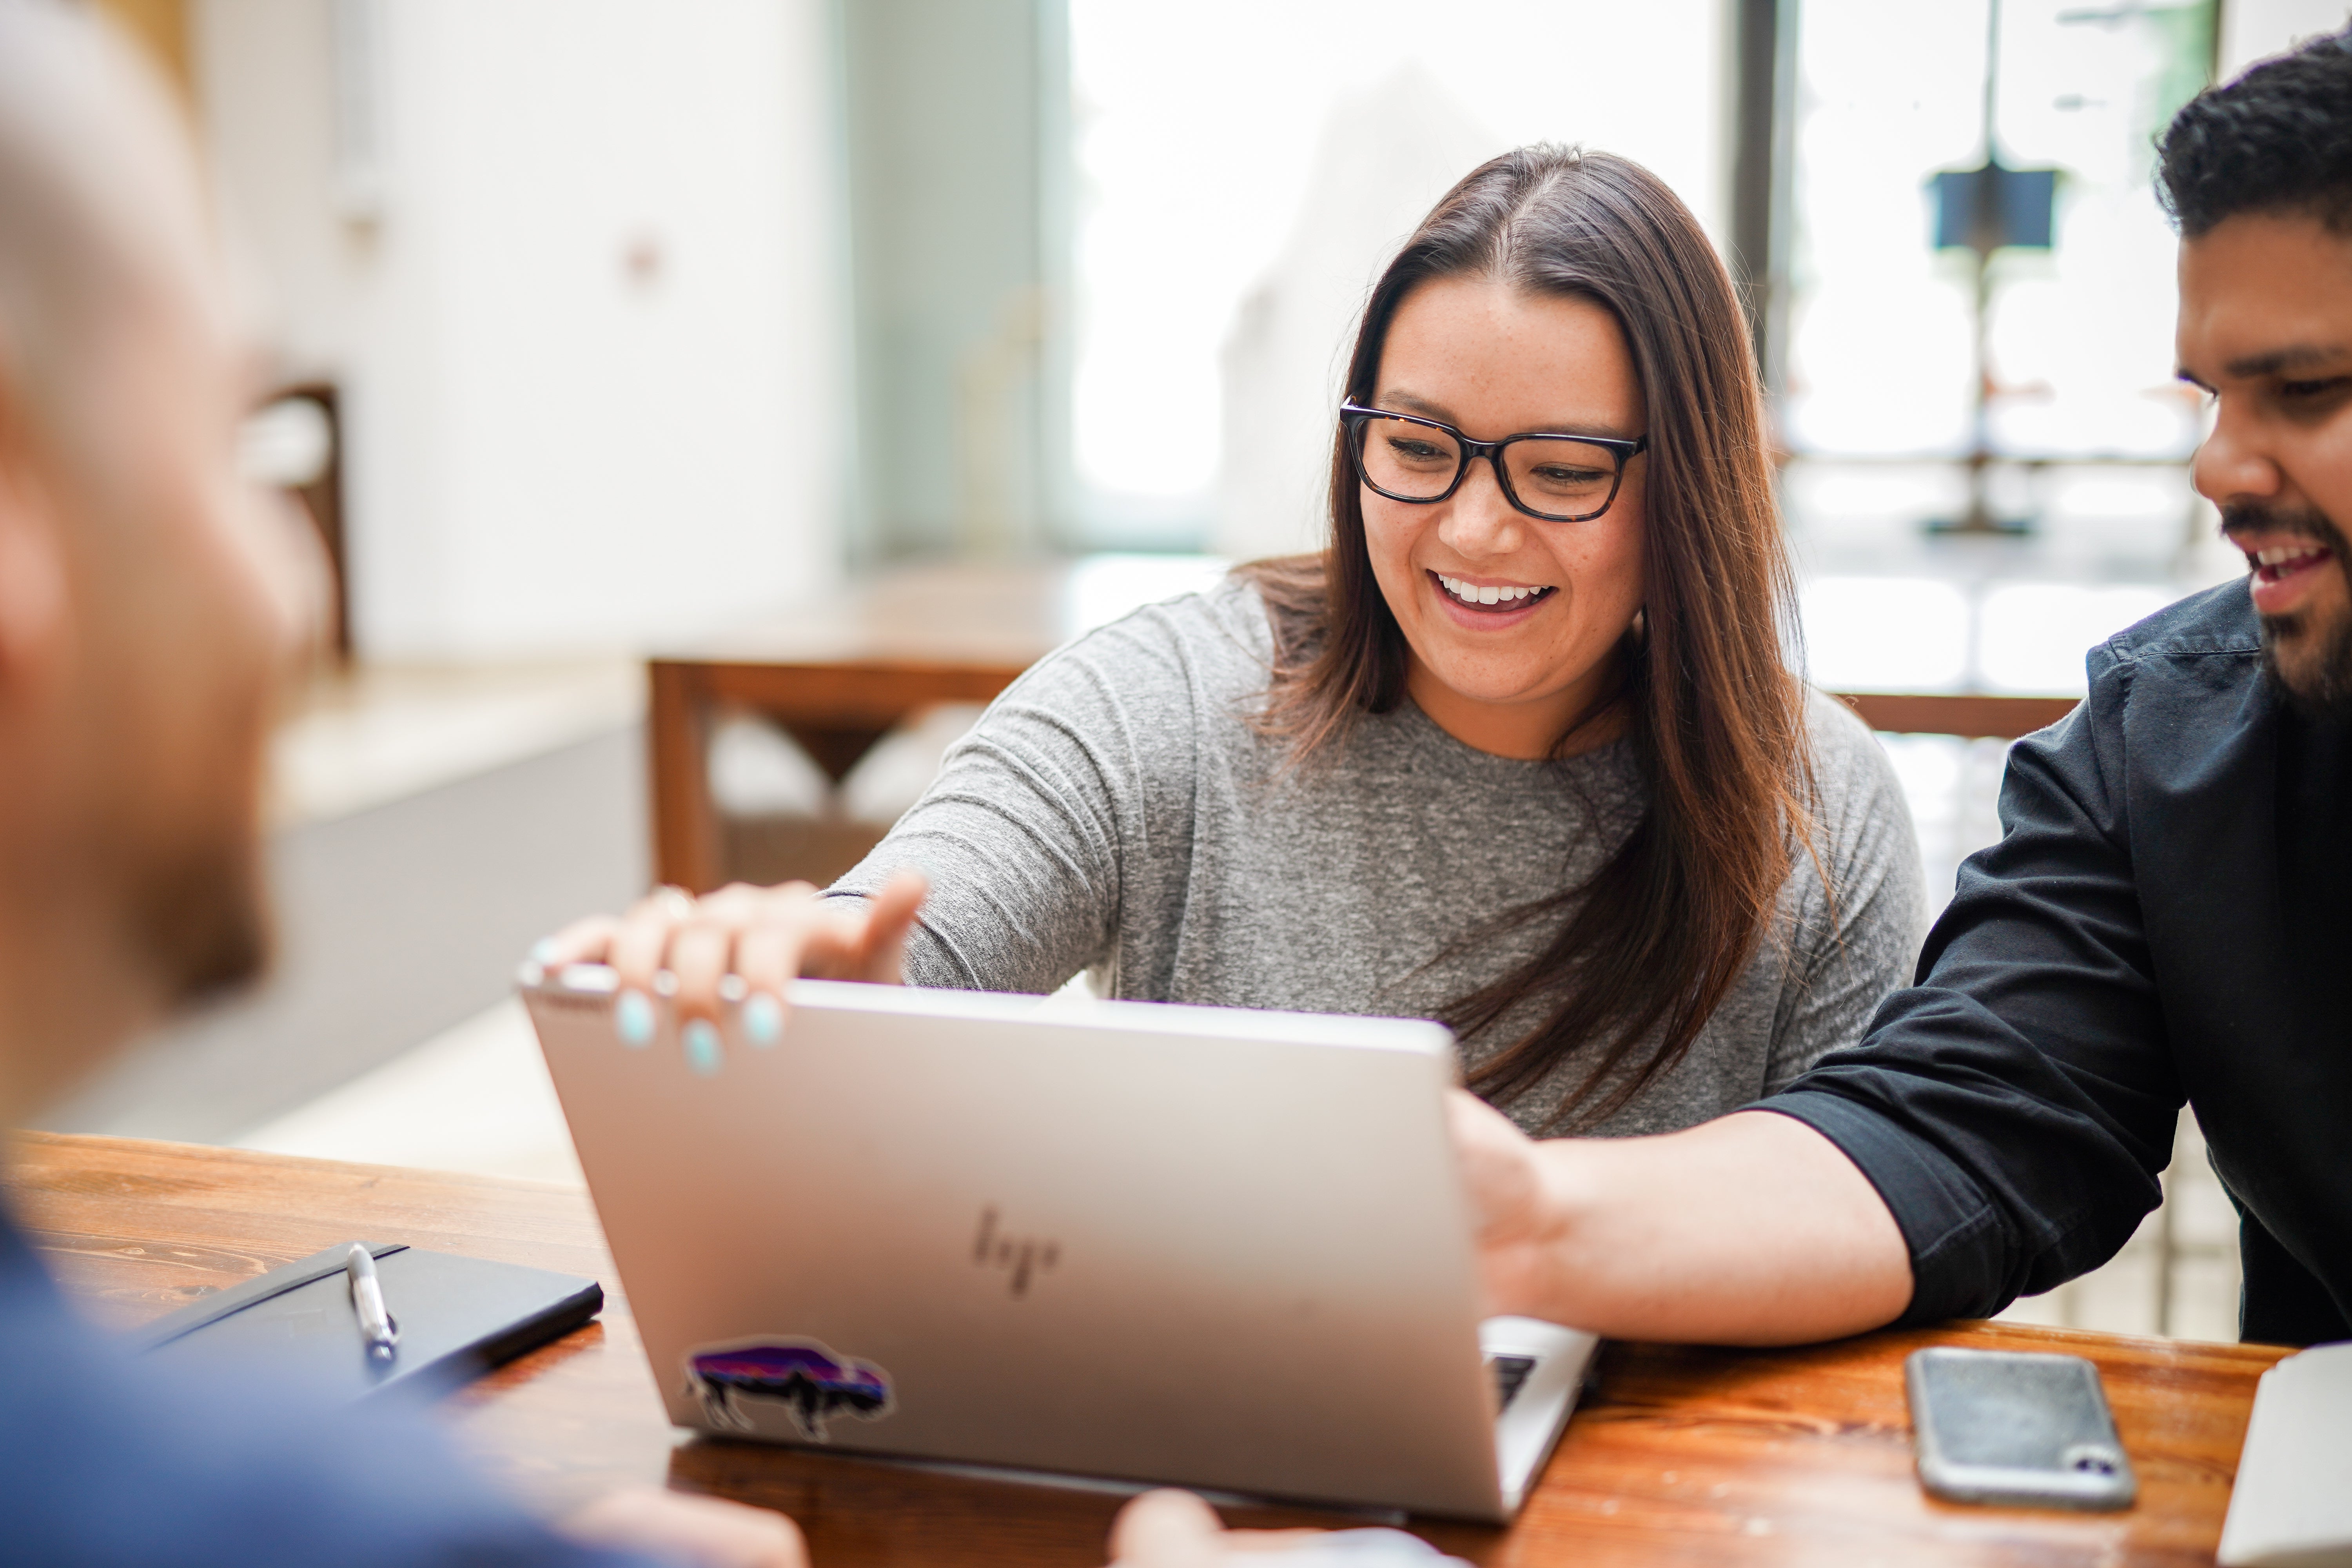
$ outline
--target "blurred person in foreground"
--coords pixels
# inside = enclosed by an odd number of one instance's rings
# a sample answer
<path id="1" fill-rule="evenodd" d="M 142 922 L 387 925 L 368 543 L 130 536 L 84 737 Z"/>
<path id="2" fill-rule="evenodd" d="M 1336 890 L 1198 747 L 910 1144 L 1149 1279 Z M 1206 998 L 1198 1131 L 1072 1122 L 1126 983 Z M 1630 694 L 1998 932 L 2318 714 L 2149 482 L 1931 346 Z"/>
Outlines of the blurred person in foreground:
<path id="1" fill-rule="evenodd" d="M 247 981 L 263 965 L 269 943 L 258 857 L 261 759 L 277 681 L 299 644 L 299 572 L 284 531 L 238 480 L 233 456 L 246 391 L 188 155 L 160 91 L 97 23 L 56 0 L 0 0 L 0 1111 L 13 1126 L 101 1063 L 128 1036 L 186 1000 Z M 246 1388 L 161 1378 L 72 1316 L 15 1224 L 0 1218 L 0 1557 L 50 1568 L 131 1564 L 574 1565 L 664 1563 L 735 1568 L 803 1568 L 800 1537 L 780 1514 L 650 1489 L 610 1497 L 551 1530 L 485 1488 L 398 1409 L 321 1410 Z M 1197 1498 L 1160 1492 L 1129 1506 L 1115 1544 L 1133 1563 L 1164 1568 L 1212 1563 L 1224 1548 L 1290 1545 L 1293 1535 L 1225 1535 Z"/>
<path id="2" fill-rule="evenodd" d="M 2352 1337 L 2352 30 L 2264 64 L 2186 105 L 2162 140 L 2159 186 L 2180 233 L 2179 375 L 2210 395 L 2216 421 L 2193 469 L 2251 575 L 2179 602 L 2090 651 L 2088 698 L 2064 721 L 2014 747 L 2001 795 L 2004 840 L 1969 859 L 1920 957 L 1916 984 L 1883 1003 L 1862 1042 L 1734 1113 L 1660 1137 L 1536 1139 L 1477 1097 L 1456 1093 L 1454 1126 L 1476 1206 L 1489 1305 L 1626 1338 L 1787 1343 L 1996 1311 L 2104 1263 L 2159 1200 L 2181 1104 L 2192 1104 L 2242 1222 L 2244 1337 L 2295 1344 Z M 547 945 L 552 958 L 611 954 L 625 981 L 642 985 L 665 953 L 692 1004 L 730 963 L 774 1000 L 793 973 L 894 981 L 931 921 L 921 878 L 904 872 L 863 904 L 824 906 L 807 887 L 651 900 L 623 921 L 585 921 Z"/>

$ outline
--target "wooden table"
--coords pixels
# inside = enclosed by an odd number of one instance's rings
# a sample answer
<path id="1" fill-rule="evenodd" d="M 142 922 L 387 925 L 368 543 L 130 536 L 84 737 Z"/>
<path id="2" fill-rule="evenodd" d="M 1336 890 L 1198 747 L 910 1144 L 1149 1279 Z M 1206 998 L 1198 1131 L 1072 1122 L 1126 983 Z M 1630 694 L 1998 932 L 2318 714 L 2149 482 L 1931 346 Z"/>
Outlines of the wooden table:
<path id="1" fill-rule="evenodd" d="M 2137 1339 L 2001 1324 L 1969 1323 L 1791 1351 L 1742 1352 L 1613 1343 L 1531 1502 L 1509 1531 L 1415 1521 L 1418 1532 L 1486 1568 L 1558 1563 L 2210 1563 L 2258 1377 L 2282 1350 Z M 856 1563 L 906 1568 L 1097 1568 L 1115 1497 L 943 1476 L 888 1464 L 689 1436 L 667 1426 L 587 1197 L 541 1184 L 157 1142 L 34 1133 L 21 1135 L 7 1185 L 12 1206 L 70 1294 L 103 1322 L 128 1328 L 275 1265 L 362 1236 L 595 1276 L 609 1292 L 604 1319 L 487 1377 L 452 1400 L 458 1436 L 538 1506 L 560 1511 L 618 1484 L 660 1482 L 783 1510 L 806 1530 L 817 1568 Z M 2097 1362 L 2141 1488 L 2137 1506 L 2116 1516 L 1968 1508 L 1928 1501 L 1915 1482 L 1899 1364 L 1908 1351 L 1930 1343 L 2073 1351 Z M 1231 1513 L 1237 1523 L 1360 1523 L 1286 1510 Z"/>

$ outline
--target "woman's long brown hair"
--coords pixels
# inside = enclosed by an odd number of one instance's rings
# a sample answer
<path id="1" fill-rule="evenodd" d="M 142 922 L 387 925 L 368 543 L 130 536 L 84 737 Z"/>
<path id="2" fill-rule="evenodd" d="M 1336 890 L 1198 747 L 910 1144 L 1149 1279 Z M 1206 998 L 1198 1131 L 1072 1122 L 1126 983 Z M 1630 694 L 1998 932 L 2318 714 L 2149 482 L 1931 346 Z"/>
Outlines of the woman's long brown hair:
<path id="1" fill-rule="evenodd" d="M 1615 316 L 1640 378 L 1648 420 L 1643 612 L 1617 647 L 1616 710 L 1647 787 L 1647 808 L 1627 839 L 1591 879 L 1525 909 L 1500 912 L 1496 927 L 1559 921 L 1558 932 L 1536 959 L 1454 1001 L 1443 1016 L 1466 1041 L 1491 1028 L 1532 996 L 1551 999 L 1541 1024 L 1486 1058 L 1468 1085 L 1488 1100 L 1509 1100 L 1573 1056 L 1586 1069 L 1551 1120 L 1554 1130 L 1588 1128 L 1612 1115 L 1680 1059 L 1732 987 L 1769 927 L 1797 844 L 1811 845 L 1813 784 L 1801 685 L 1789 670 L 1782 637 L 1793 636 L 1793 591 L 1765 446 L 1760 389 L 1743 314 L 1726 270 L 1686 206 L 1647 170 L 1617 156 L 1536 145 L 1497 157 L 1464 178 L 1424 219 L 1371 290 L 1348 369 L 1347 396 L 1371 405 L 1386 335 L 1400 304 L 1420 285 L 1439 278 L 1491 277 L 1532 293 L 1592 300 Z M 1260 722 L 1304 762 L 1339 740 L 1361 715 L 1391 712 L 1405 699 L 1408 647 L 1370 567 L 1360 487 L 1343 437 L 1335 435 L 1330 471 L 1332 541 L 1323 554 L 1260 563 L 1241 569 L 1259 586 L 1276 633 L 1274 680 Z"/>

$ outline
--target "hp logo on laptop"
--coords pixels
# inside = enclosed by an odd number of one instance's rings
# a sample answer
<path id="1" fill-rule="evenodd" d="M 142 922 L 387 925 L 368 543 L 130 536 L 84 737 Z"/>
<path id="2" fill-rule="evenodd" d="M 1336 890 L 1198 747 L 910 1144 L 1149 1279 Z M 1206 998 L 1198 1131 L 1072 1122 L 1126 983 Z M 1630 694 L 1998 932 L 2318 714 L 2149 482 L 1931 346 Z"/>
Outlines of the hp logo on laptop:
<path id="1" fill-rule="evenodd" d="M 982 1210 L 972 1251 L 972 1261 L 976 1267 L 992 1268 L 1010 1274 L 1010 1292 L 1015 1300 L 1024 1298 L 1035 1273 L 1052 1270 L 1058 1262 L 1059 1244 L 1054 1240 L 1015 1237 L 1000 1229 L 998 1209 L 991 1205 Z"/>

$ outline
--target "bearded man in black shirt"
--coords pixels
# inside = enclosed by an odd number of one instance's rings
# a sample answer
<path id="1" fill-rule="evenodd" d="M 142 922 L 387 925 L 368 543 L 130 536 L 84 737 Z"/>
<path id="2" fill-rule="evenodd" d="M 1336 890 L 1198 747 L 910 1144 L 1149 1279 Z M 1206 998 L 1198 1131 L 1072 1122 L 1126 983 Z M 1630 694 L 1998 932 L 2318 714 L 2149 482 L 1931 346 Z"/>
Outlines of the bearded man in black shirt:
<path id="1" fill-rule="evenodd" d="M 2088 698 L 2068 719 L 2014 747 L 2001 796 L 2004 839 L 1969 860 L 1922 954 L 1916 984 L 1885 1003 L 1865 1039 L 1757 1107 L 1667 1139 L 1530 1142 L 1465 1096 L 1455 1113 L 1486 1222 L 1484 1261 L 1500 1307 L 1642 1337 L 1765 1342 L 1827 1337 L 1886 1323 L 1989 1314 L 2105 1262 L 2158 1200 L 2179 1106 L 2192 1104 L 2242 1222 L 2243 1337 L 2289 1344 L 2352 1338 L 2352 28 L 2263 64 L 2187 105 L 2160 141 L 2159 190 L 2181 234 L 2179 374 L 2210 397 L 2215 423 L 2193 471 L 2251 575 L 2174 605 L 2091 651 Z"/>

